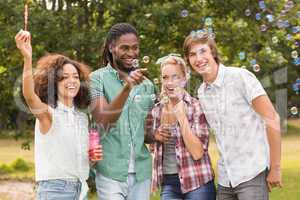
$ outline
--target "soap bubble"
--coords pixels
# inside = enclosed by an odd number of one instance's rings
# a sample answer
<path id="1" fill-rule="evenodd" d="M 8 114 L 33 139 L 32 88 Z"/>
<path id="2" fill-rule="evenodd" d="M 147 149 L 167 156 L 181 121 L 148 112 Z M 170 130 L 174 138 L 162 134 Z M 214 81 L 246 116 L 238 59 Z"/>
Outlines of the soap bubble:
<path id="1" fill-rule="evenodd" d="M 294 26 L 293 28 L 292 26 L 292 31 L 294 34 L 300 32 L 300 26 Z"/>
<path id="2" fill-rule="evenodd" d="M 291 57 L 295 59 L 298 57 L 298 52 L 295 50 L 291 52 Z"/>
<path id="3" fill-rule="evenodd" d="M 265 10 L 266 8 L 265 2 L 263 1 L 259 1 L 259 5 L 260 9 Z"/>
<path id="4" fill-rule="evenodd" d="M 244 60 L 246 56 L 245 52 L 240 52 L 239 54 L 239 58 L 240 60 Z"/>
<path id="5" fill-rule="evenodd" d="M 284 21 L 280 19 L 276 22 L 276 24 L 279 29 L 284 28 Z"/>
<path id="6" fill-rule="evenodd" d="M 256 60 L 257 59 L 253 59 L 250 61 L 251 65 L 255 65 L 257 63 Z"/>
<path id="7" fill-rule="evenodd" d="M 260 27 L 260 29 L 263 33 L 264 32 L 267 30 L 267 26 L 264 24 L 263 23 Z"/>
<path id="8" fill-rule="evenodd" d="M 278 43 L 278 38 L 275 36 L 273 38 L 272 36 L 272 41 L 275 45 L 276 44 Z"/>
<path id="9" fill-rule="evenodd" d="M 285 5 L 285 9 L 289 10 L 293 8 L 294 6 L 294 2 L 292 1 L 287 1 L 287 3 Z"/>
<path id="10" fill-rule="evenodd" d="M 256 13 L 255 18 L 255 19 L 259 21 L 260 19 L 261 21 L 261 14 L 260 13 Z"/>
<path id="11" fill-rule="evenodd" d="M 246 9 L 245 11 L 245 15 L 248 16 L 252 15 L 251 14 L 251 10 L 250 9 Z"/>
<path id="12" fill-rule="evenodd" d="M 169 101 L 169 97 L 165 95 L 164 95 L 161 100 L 162 105 L 163 104 L 167 104 Z"/>
<path id="13" fill-rule="evenodd" d="M 139 60 L 138 59 L 134 59 L 133 62 L 132 66 L 135 68 L 138 68 L 139 66 Z"/>
<path id="14" fill-rule="evenodd" d="M 300 58 L 298 57 L 294 59 L 294 63 L 297 67 L 298 66 L 300 65 Z"/>
<path id="15" fill-rule="evenodd" d="M 284 20 L 283 22 L 283 26 L 284 28 L 288 28 L 290 26 L 290 22 L 288 20 Z"/>
<path id="16" fill-rule="evenodd" d="M 259 72 L 261 69 L 259 64 L 255 64 L 254 66 L 253 64 L 253 71 L 255 72 Z"/>
<path id="17" fill-rule="evenodd" d="M 271 54 L 272 52 L 272 50 L 268 45 L 265 49 L 267 54 Z"/>
<path id="18" fill-rule="evenodd" d="M 181 11 L 181 15 L 183 18 L 187 17 L 189 13 L 188 10 L 185 9 Z"/>
<path id="19" fill-rule="evenodd" d="M 150 61 L 150 57 L 148 56 L 144 56 L 143 59 L 143 63 L 149 63 Z"/>
<path id="20" fill-rule="evenodd" d="M 291 107 L 290 111 L 292 115 L 297 115 L 298 113 L 298 108 L 296 106 L 292 106 L 294 107 Z"/>
<path id="21" fill-rule="evenodd" d="M 266 15 L 266 17 L 268 21 L 269 23 L 270 21 L 270 23 L 274 21 L 274 16 L 270 14 Z"/>
<path id="22" fill-rule="evenodd" d="M 207 17 L 205 20 L 205 25 L 207 26 L 211 26 L 213 23 L 213 21 L 211 17 Z"/>
<path id="23" fill-rule="evenodd" d="M 150 98 L 151 96 L 151 100 L 155 101 L 156 99 L 156 95 L 155 94 L 151 94 Z"/>
<path id="24" fill-rule="evenodd" d="M 291 34 L 287 34 L 286 36 L 286 40 L 290 41 L 291 39 L 292 41 L 293 36 Z"/>

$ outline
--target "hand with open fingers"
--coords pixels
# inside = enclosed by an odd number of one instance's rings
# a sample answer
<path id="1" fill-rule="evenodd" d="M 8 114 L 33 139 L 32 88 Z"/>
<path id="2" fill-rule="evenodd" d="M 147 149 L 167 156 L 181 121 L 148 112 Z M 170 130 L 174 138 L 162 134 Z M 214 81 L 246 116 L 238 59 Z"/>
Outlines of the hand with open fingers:
<path id="1" fill-rule="evenodd" d="M 155 141 L 163 143 L 167 142 L 171 137 L 171 134 L 159 128 L 158 131 L 155 132 L 154 137 Z"/>
<path id="2" fill-rule="evenodd" d="M 93 149 L 89 150 L 89 159 L 92 163 L 96 163 L 98 161 L 102 160 L 103 158 L 102 146 L 101 145 L 97 145 L 97 147 Z"/>
<path id="3" fill-rule="evenodd" d="M 282 186 L 282 182 L 281 169 L 273 169 L 271 168 L 268 174 L 267 178 L 266 182 L 267 181 L 269 192 L 271 192 L 272 188 L 277 187 L 281 188 Z"/>
<path id="4" fill-rule="evenodd" d="M 25 59 L 31 59 L 32 57 L 31 37 L 30 33 L 27 31 L 21 30 L 16 34 L 15 39 L 16 45 Z"/>

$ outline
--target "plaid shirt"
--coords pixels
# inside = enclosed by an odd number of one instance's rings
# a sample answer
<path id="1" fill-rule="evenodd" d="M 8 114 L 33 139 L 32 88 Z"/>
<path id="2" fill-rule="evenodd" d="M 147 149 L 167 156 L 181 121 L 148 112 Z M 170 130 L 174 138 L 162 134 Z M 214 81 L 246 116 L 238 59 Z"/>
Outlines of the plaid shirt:
<path id="1" fill-rule="evenodd" d="M 193 160 L 192 156 L 185 146 L 183 139 L 180 132 L 180 128 L 178 122 L 172 134 L 176 136 L 176 144 L 175 146 L 176 160 L 178 168 L 178 173 L 180 180 L 182 193 L 186 193 L 193 190 L 198 188 L 205 184 L 214 179 L 214 173 L 212 167 L 210 158 L 208 154 L 209 137 L 208 126 L 199 101 L 186 93 L 183 99 L 187 107 L 187 117 L 191 127 L 192 133 L 196 135 L 200 140 L 203 145 L 204 153 L 203 157 L 198 160 Z M 163 178 L 163 144 L 158 142 L 151 144 L 150 150 L 151 149 L 154 155 L 153 160 L 152 187 L 153 192 L 157 190 L 161 186 Z M 148 116 L 147 123 L 149 128 L 149 122 L 152 122 L 151 130 L 150 133 L 152 134 L 156 132 L 160 126 L 160 122 L 163 105 L 158 103 L 154 107 Z"/>

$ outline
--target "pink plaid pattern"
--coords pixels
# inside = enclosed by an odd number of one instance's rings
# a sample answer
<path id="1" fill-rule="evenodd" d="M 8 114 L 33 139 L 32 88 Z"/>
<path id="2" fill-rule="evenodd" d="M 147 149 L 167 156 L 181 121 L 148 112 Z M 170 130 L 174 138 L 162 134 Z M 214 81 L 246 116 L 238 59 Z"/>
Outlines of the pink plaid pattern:
<path id="1" fill-rule="evenodd" d="M 192 97 L 187 93 L 186 93 L 183 99 L 187 106 L 187 116 L 193 132 L 199 138 L 203 145 L 204 150 L 204 154 L 202 158 L 198 160 L 193 160 L 192 156 L 185 147 L 185 145 L 180 133 L 180 128 L 178 124 L 173 134 L 176 135 L 176 146 L 175 150 L 176 154 L 176 159 L 178 167 L 178 174 L 180 178 L 181 188 L 182 192 L 185 193 L 196 189 L 210 181 L 214 179 L 214 173 L 212 167 L 210 158 L 208 154 L 209 136 L 208 127 L 206 119 L 201 107 L 199 100 Z M 152 189 L 153 193 L 161 186 L 163 178 L 163 145 L 158 142 L 154 142 L 150 148 L 154 156 L 153 157 Z M 160 125 L 160 119 L 163 105 L 157 103 L 149 115 L 148 121 L 152 121 L 152 133 L 155 133 L 158 129 Z"/>

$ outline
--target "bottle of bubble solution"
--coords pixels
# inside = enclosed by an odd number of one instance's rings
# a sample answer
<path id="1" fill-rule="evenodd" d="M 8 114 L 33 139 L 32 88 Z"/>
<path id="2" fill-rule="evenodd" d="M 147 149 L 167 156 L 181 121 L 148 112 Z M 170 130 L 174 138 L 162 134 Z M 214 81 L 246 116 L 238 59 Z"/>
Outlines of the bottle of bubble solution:
<path id="1" fill-rule="evenodd" d="M 100 144 L 100 140 L 99 133 L 97 129 L 97 126 L 95 122 L 92 122 L 92 124 L 89 131 L 89 150 L 94 150 L 97 146 L 98 145 Z"/>

